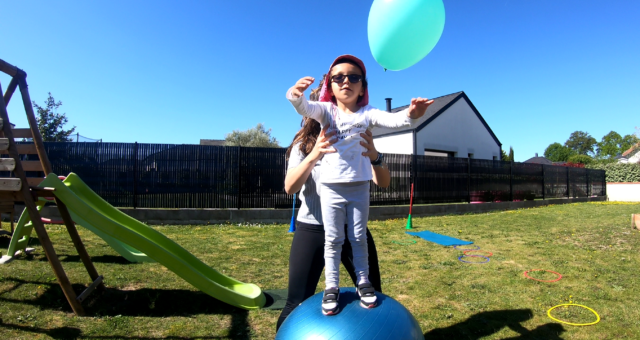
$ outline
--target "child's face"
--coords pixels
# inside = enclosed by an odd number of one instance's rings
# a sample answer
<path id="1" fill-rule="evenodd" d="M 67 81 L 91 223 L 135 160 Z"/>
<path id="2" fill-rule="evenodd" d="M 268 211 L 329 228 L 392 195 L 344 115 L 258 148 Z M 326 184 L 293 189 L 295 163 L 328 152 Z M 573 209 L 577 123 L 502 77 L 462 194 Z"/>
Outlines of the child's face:
<path id="1" fill-rule="evenodd" d="M 332 96 L 336 98 L 337 101 L 347 105 L 351 105 L 357 103 L 359 96 L 364 95 L 362 73 L 359 67 L 356 66 L 349 63 L 342 63 L 334 66 L 331 70 L 330 75 Z M 348 75 L 360 75 L 361 79 L 357 83 L 353 83 L 349 80 Z M 335 76 L 340 75 L 345 76 L 341 83 L 334 81 Z"/>

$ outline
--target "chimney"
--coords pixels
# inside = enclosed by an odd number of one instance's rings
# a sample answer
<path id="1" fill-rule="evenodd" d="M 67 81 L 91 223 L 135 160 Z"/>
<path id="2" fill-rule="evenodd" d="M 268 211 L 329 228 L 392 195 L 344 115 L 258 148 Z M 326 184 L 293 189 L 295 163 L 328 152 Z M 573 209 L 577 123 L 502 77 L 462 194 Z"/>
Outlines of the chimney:
<path id="1" fill-rule="evenodd" d="M 387 112 L 391 112 L 391 102 L 392 98 L 385 98 L 386 102 Z"/>
<path id="2" fill-rule="evenodd" d="M 538 153 L 535 153 L 535 157 L 538 157 Z"/>

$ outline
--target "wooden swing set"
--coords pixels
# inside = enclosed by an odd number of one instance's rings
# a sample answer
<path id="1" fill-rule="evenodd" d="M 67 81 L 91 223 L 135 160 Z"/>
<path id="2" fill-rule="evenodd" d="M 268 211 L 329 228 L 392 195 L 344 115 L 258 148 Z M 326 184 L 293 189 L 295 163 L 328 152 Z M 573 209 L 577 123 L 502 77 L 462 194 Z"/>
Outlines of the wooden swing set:
<path id="1" fill-rule="evenodd" d="M 28 90 L 26 79 L 26 72 L 0 59 L 0 71 L 12 77 L 4 95 L 0 97 L 0 153 L 9 157 L 0 159 L 0 171 L 9 172 L 14 176 L 6 177 L 0 177 L 0 207 L 13 207 L 16 202 L 23 202 L 48 260 L 54 272 L 58 282 L 72 309 L 76 315 L 81 316 L 85 315 L 82 303 L 94 289 L 104 292 L 103 278 L 96 270 L 82 242 L 66 206 L 56 197 L 55 189 L 38 187 L 44 178 L 26 177 L 25 171 L 42 171 L 46 174 L 52 173 L 52 167 L 44 148 L 42 137 L 39 131 Z M 90 285 L 80 294 L 76 295 L 68 278 L 57 256 L 43 223 L 36 204 L 39 197 L 54 197 L 58 209 L 73 243 L 92 281 Z M 13 94 L 19 87 L 30 128 L 13 129 L 8 116 L 7 107 Z M 15 138 L 29 138 L 33 139 L 33 144 L 16 144 Z M 37 154 L 40 161 L 22 160 L 22 155 Z M 2 87 L 0 83 L 0 94 L 2 94 Z"/>

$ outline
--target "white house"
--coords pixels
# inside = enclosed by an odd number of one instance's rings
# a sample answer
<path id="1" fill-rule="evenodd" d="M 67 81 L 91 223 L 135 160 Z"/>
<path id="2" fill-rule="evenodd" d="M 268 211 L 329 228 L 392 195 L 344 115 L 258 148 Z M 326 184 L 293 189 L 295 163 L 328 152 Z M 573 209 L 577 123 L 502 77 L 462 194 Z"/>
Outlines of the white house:
<path id="1" fill-rule="evenodd" d="M 620 158 L 618 160 L 619 163 L 639 163 L 640 165 L 640 142 L 632 146 L 622 154 Z M 377 143 L 376 146 L 377 148 Z"/>
<path id="2" fill-rule="evenodd" d="M 413 126 L 400 129 L 373 128 L 372 132 L 374 136 L 376 149 L 383 153 L 408 154 L 497 160 L 501 160 L 501 143 L 478 111 L 464 92 L 458 92 L 433 99 L 434 103 L 430 105 L 423 117 Z M 390 109 L 390 99 L 387 99 L 387 109 L 394 113 L 405 109 L 409 105 Z"/>

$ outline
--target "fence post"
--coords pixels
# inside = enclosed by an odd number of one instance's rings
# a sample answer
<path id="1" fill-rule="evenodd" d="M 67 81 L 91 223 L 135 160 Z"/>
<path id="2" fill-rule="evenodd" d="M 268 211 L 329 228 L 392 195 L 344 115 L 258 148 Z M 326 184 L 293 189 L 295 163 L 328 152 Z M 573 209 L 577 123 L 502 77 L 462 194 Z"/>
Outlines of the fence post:
<path id="1" fill-rule="evenodd" d="M 541 164 L 542 168 L 542 199 L 544 200 L 546 199 L 545 192 L 546 194 L 545 179 L 545 165 L 543 164 Z"/>
<path id="2" fill-rule="evenodd" d="M 237 193 L 238 191 L 237 200 L 237 209 L 241 209 L 242 204 L 241 195 L 241 189 L 242 189 L 241 185 L 242 181 L 241 177 L 242 173 L 241 169 L 242 159 L 241 161 L 242 153 L 241 151 L 242 147 L 238 145 L 238 153 L 237 162 L 238 174 Z"/>
<path id="3" fill-rule="evenodd" d="M 510 168 L 509 179 L 510 193 L 509 200 L 512 201 L 513 201 L 513 166 L 514 162 L 510 160 L 509 164 Z"/>
<path id="4" fill-rule="evenodd" d="M 570 181 L 569 176 L 570 172 L 569 171 L 569 167 L 566 167 L 566 176 L 567 190 L 567 198 L 570 198 Z"/>
<path id="5" fill-rule="evenodd" d="M 589 180 L 589 170 L 587 169 L 585 169 L 586 173 L 587 192 L 587 197 L 590 197 L 591 186 Z"/>
<path id="6" fill-rule="evenodd" d="M 137 188 L 138 166 L 137 162 L 138 156 L 138 143 L 137 140 L 134 144 L 133 163 L 133 208 L 136 209 L 137 207 Z"/>
<path id="7" fill-rule="evenodd" d="M 469 158 L 467 158 L 467 167 L 468 165 L 467 174 L 467 182 L 468 200 L 469 205 L 471 202 L 471 188 L 470 184 L 471 172 L 471 159 Z"/>
<path id="8" fill-rule="evenodd" d="M 416 187 L 417 185 L 417 156 L 414 152 L 412 155 L 412 158 L 411 175 L 412 177 L 410 183 L 410 184 L 413 183 Z M 411 199 L 411 191 L 410 193 L 410 201 Z M 415 195 L 415 190 L 414 192 L 414 197 Z"/>

